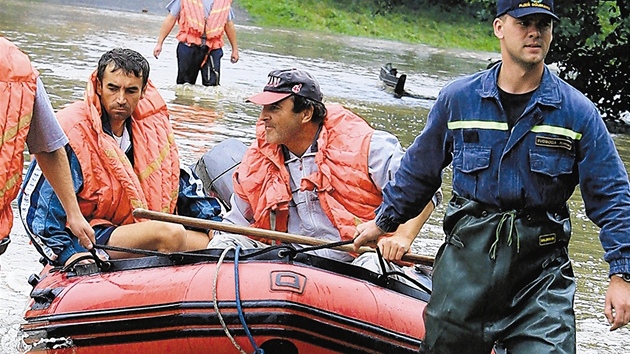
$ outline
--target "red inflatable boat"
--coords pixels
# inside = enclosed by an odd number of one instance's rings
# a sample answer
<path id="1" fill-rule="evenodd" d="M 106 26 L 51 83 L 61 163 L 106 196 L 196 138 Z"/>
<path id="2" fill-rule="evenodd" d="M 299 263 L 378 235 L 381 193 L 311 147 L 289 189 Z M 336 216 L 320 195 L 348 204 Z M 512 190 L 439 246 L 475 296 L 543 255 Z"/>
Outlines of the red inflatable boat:
<path id="1" fill-rule="evenodd" d="M 103 264 L 78 265 L 68 270 L 47 267 L 38 275 L 30 279 L 33 288 L 22 328 L 24 342 L 33 352 L 62 353 L 270 353 L 294 354 L 335 353 L 416 353 L 424 333 L 422 313 L 429 296 L 430 277 L 418 270 L 415 279 L 428 290 L 423 291 L 353 265 L 295 252 L 290 248 L 280 246 L 262 250 L 240 251 L 235 258 L 235 250 L 205 250 L 201 252 L 149 256 L 141 258 L 111 261 Z"/>
<path id="2" fill-rule="evenodd" d="M 144 257 L 73 266 L 68 269 L 45 267 L 39 275 L 33 275 L 29 281 L 33 288 L 21 328 L 23 345 L 31 352 L 61 353 L 178 353 L 326 354 L 331 353 L 417 353 L 425 331 L 422 315 L 431 293 L 430 267 L 418 266 L 397 277 L 380 275 L 358 266 L 310 255 L 284 245 L 246 251 L 210 249 L 192 253 L 162 254 L 146 251 Z M 236 139 L 228 139 L 205 154 L 195 168 L 210 195 L 216 195 L 227 207 L 231 188 L 231 173 L 247 148 Z M 406 276 L 408 282 L 396 280 Z"/>

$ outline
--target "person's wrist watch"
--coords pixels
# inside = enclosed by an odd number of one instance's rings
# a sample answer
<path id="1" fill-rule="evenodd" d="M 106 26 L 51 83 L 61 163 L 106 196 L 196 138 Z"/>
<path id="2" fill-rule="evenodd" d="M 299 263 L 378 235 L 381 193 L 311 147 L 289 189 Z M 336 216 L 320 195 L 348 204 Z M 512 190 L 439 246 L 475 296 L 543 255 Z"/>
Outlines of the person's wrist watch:
<path id="1" fill-rule="evenodd" d="M 617 276 L 621 278 L 625 281 L 629 283 L 630 283 L 630 274 L 622 273 L 618 273 L 613 275 L 613 276 Z"/>

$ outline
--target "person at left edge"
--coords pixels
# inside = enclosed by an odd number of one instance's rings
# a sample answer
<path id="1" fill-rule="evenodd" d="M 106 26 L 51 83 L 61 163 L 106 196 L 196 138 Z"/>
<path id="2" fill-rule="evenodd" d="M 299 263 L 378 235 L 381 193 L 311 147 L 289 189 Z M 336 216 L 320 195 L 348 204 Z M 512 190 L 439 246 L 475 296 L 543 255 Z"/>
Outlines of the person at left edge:
<path id="1" fill-rule="evenodd" d="M 102 245 L 170 252 L 204 249 L 210 240 L 208 233 L 195 230 L 186 230 L 183 226 L 159 221 L 136 220 L 131 213 L 137 207 L 171 213 L 176 212 L 188 216 L 219 219 L 220 205 L 215 199 L 206 197 L 200 182 L 190 170 L 180 169 L 178 152 L 165 102 L 149 79 L 149 68 L 147 60 L 137 52 L 129 49 L 116 48 L 103 54 L 98 63 L 98 68 L 90 77 L 83 100 L 74 103 L 58 112 L 57 117 L 69 140 L 67 148 L 73 179 L 82 213 L 95 229 L 97 245 Z M 85 251 L 64 227 L 63 222 L 65 215 L 48 183 L 42 178 L 37 164 L 33 163 L 29 168 L 18 200 L 21 219 L 36 248 L 52 265 L 67 265 Z M 110 258 L 130 257 L 130 253 L 109 251 Z"/>
<path id="2" fill-rule="evenodd" d="M 53 109 L 37 70 L 32 67 L 29 57 L 8 39 L 0 36 L 0 158 L 3 168 L 0 174 L 0 255 L 5 252 L 10 240 L 9 236 L 13 225 L 13 211 L 11 203 L 18 193 L 22 177 L 24 162 L 24 146 L 26 142 L 30 154 L 35 156 L 60 198 L 63 206 L 67 213 L 67 227 L 78 236 L 82 245 L 90 249 L 94 240 L 94 232 L 80 212 L 72 184 L 66 156 L 63 146 L 67 143 L 67 139 L 55 118 Z"/>
<path id="3" fill-rule="evenodd" d="M 172 0 L 166 7 L 169 13 L 164 20 L 160 30 L 156 45 L 153 52 L 155 58 L 158 58 L 162 50 L 163 43 L 177 22 L 180 26 L 176 37 L 179 42 L 177 48 L 178 72 L 176 84 L 196 84 L 198 73 L 201 72 L 203 86 L 218 86 L 220 82 L 220 62 L 223 55 L 223 49 L 224 43 L 223 34 L 226 34 L 231 46 L 231 63 L 237 63 L 239 58 L 237 38 L 233 20 L 234 16 L 231 6 L 232 0 Z"/>

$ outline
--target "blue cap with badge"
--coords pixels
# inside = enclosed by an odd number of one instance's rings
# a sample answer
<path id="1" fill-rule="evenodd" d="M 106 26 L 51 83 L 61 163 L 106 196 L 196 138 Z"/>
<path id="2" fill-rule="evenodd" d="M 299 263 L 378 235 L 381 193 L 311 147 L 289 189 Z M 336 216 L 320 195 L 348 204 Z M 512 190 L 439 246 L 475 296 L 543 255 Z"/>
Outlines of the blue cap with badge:
<path id="1" fill-rule="evenodd" d="M 507 14 L 515 18 L 519 18 L 534 14 L 545 14 L 550 16 L 557 20 L 559 20 L 558 16 L 554 13 L 554 7 L 553 0 L 532 0 L 528 1 L 518 0 L 497 0 L 497 17 Z"/>

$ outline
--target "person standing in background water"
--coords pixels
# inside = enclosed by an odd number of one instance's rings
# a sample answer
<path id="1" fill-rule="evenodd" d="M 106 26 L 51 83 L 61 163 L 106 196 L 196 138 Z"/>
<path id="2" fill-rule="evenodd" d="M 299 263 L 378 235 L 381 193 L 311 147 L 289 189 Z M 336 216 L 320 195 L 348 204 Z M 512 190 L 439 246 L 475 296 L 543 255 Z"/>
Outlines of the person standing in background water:
<path id="1" fill-rule="evenodd" d="M 223 56 L 224 32 L 228 37 L 232 50 L 230 59 L 232 63 L 238 62 L 239 58 L 237 38 L 233 20 L 234 16 L 231 6 L 232 0 L 205 0 L 201 1 L 185 0 L 172 0 L 166 7 L 169 12 L 161 27 L 153 55 L 157 59 L 162 51 L 163 43 L 177 22 L 179 26 L 179 31 L 176 37 L 179 42 L 177 48 L 178 72 L 176 83 L 181 84 L 187 83 L 196 84 L 198 73 L 201 72 L 203 86 L 218 86 L 220 82 L 220 61 Z"/>

